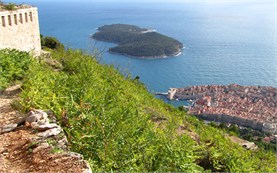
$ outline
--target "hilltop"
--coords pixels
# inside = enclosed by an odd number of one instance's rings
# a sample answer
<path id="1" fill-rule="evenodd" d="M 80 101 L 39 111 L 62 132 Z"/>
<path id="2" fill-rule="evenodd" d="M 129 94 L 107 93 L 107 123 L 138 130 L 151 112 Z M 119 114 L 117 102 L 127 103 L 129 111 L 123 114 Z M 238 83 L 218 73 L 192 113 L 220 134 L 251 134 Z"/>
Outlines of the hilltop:
<path id="1" fill-rule="evenodd" d="M 161 34 L 154 31 L 155 30 L 150 30 L 133 25 L 119 24 L 114 24 L 110 25 L 105 25 L 98 28 L 98 32 L 97 32 L 91 37 L 100 41 L 105 41 L 120 44 L 117 46 L 109 49 L 109 51 L 113 53 L 117 53 L 130 56 L 146 58 L 159 58 L 169 56 L 173 56 L 178 55 L 183 47 L 182 43 L 170 37 Z"/>

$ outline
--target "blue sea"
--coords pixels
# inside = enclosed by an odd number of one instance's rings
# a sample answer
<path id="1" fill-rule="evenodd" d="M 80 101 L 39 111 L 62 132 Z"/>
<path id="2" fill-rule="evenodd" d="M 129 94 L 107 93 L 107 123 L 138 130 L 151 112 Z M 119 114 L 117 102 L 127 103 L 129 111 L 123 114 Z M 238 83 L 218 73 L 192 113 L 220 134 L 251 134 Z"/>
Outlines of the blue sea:
<path id="1" fill-rule="evenodd" d="M 204 1 L 180 3 L 169 3 L 99 2 L 75 2 L 67 1 L 61 2 L 30 1 L 29 3 L 39 8 L 39 17 L 41 34 L 56 37 L 69 47 L 84 49 L 90 51 L 95 48 L 99 49 L 103 54 L 101 60 L 102 63 L 113 64 L 121 69 L 122 73 L 129 73 L 133 76 L 139 76 L 141 81 L 147 86 L 150 91 L 166 91 L 171 87 L 180 87 L 196 85 L 213 84 L 229 84 L 234 83 L 245 85 L 277 86 L 276 29 L 276 3 L 274 0 L 268 1 L 238 1 L 234 2 L 228 1 Z M 158 32 L 174 38 L 182 42 L 185 47 L 181 55 L 176 57 L 171 57 L 160 59 L 141 59 L 111 54 L 107 53 L 107 49 L 115 44 L 101 42 L 96 42 L 90 38 L 90 35 L 96 32 L 97 27 L 107 24 L 115 24 L 118 23 L 131 24 L 146 28 L 154 29 Z"/>

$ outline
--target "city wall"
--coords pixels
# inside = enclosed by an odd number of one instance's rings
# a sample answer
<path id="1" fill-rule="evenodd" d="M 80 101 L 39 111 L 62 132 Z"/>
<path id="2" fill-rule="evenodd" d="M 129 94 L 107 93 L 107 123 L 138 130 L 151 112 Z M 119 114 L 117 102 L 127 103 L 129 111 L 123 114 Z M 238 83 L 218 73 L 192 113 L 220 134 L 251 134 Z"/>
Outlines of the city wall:
<path id="1" fill-rule="evenodd" d="M 193 114 L 196 116 L 204 120 L 221 122 L 233 124 L 236 124 L 240 126 L 251 128 L 253 129 L 262 131 L 272 133 L 276 133 L 275 129 L 270 123 L 266 123 L 258 122 L 254 120 L 246 119 L 240 117 L 223 114 Z"/>

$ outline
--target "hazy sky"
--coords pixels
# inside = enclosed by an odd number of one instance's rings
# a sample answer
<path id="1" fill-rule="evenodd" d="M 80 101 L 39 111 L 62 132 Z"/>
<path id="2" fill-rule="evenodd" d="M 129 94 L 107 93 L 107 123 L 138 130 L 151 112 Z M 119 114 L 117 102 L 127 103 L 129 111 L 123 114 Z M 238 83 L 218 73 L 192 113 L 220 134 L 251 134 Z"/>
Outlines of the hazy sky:
<path id="1" fill-rule="evenodd" d="M 19 3 L 26 2 L 36 2 L 40 1 L 47 2 L 51 1 L 60 2 L 84 2 L 88 1 L 93 2 L 151 2 L 149 3 L 158 2 L 166 2 L 170 3 L 175 2 L 258 2 L 265 1 L 270 2 L 274 2 L 277 0 L 1 0 L 4 2 L 21 2 Z"/>

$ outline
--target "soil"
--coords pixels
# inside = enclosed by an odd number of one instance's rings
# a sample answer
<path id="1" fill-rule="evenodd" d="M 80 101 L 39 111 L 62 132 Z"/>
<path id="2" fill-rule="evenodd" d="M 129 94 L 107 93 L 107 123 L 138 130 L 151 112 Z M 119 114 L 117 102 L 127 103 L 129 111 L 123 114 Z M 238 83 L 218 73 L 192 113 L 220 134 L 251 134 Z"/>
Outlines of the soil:
<path id="1" fill-rule="evenodd" d="M 53 145 L 59 143 L 56 141 L 55 143 L 55 138 L 47 139 L 39 139 L 34 130 L 29 127 L 21 126 L 10 132 L 0 134 L 0 172 L 6 173 L 23 172 L 90 172 L 87 169 L 88 165 L 82 158 L 82 156 L 75 153 L 70 152 Z M 18 97 L 20 90 L 20 86 L 15 86 L 4 91 L 0 93 L 0 127 L 9 124 L 14 123 L 21 118 L 25 115 L 13 109 L 11 105 Z M 51 143 L 48 141 L 52 141 Z"/>

